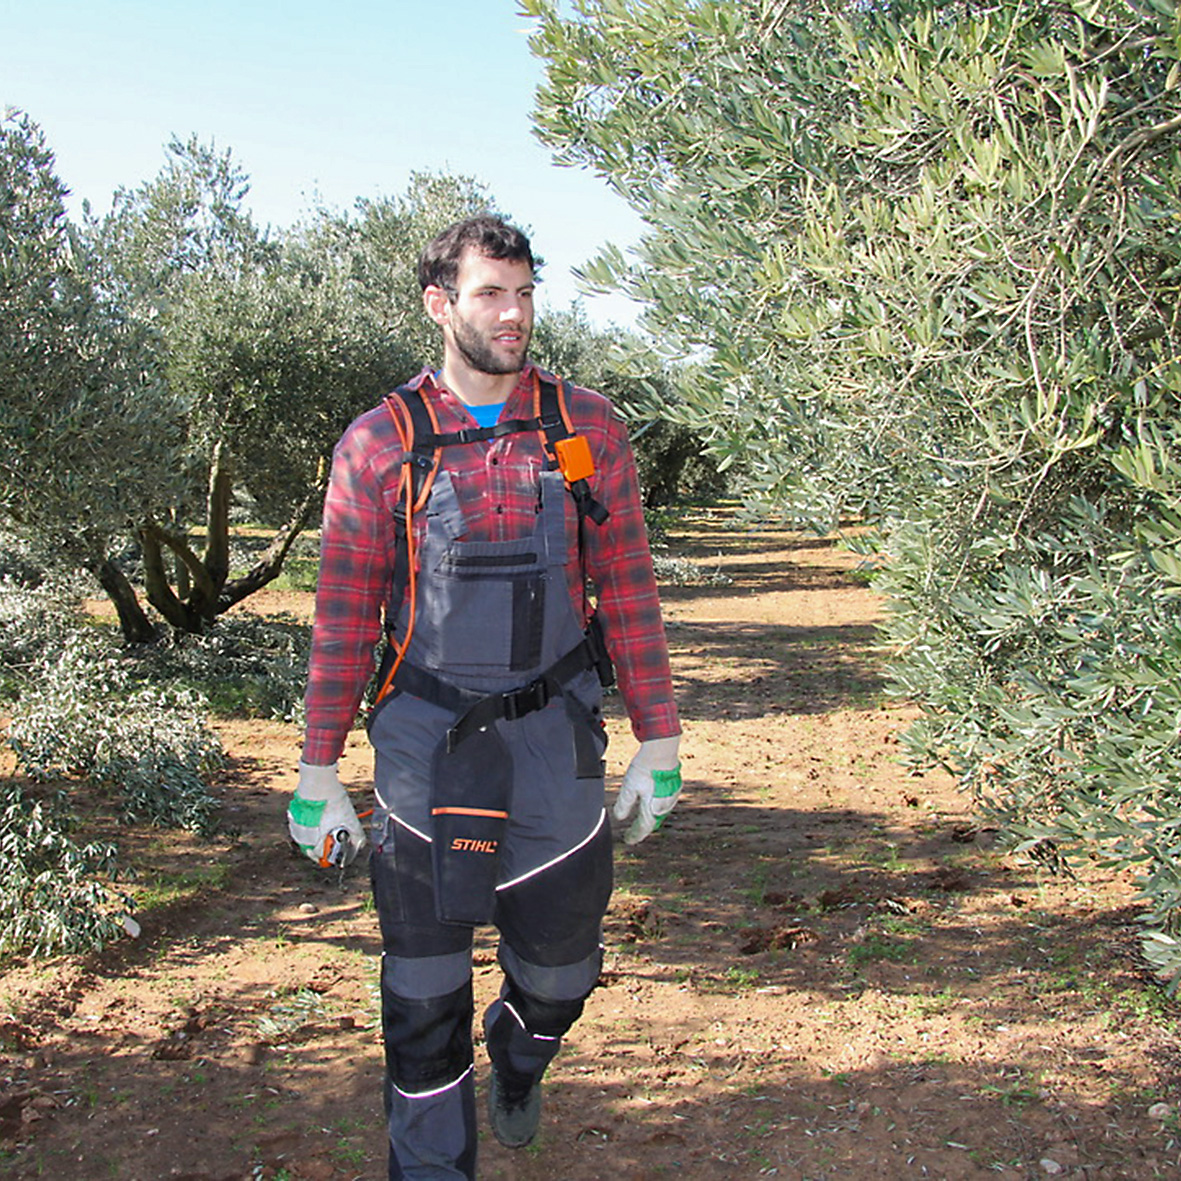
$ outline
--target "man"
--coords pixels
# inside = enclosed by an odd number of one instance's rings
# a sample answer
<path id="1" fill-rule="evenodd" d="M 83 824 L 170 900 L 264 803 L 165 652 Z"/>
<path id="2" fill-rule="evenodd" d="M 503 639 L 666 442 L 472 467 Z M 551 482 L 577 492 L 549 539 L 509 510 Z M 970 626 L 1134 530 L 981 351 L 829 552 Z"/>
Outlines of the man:
<path id="1" fill-rule="evenodd" d="M 499 929 L 504 987 L 483 1019 L 489 1056 L 488 1113 L 495 1136 L 510 1148 L 530 1143 L 539 1123 L 542 1076 L 598 979 L 602 920 L 612 888 L 611 837 L 604 810 L 601 635 L 640 748 L 628 768 L 614 812 L 620 820 L 639 810 L 624 839 L 634 844 L 656 829 L 680 796 L 679 726 L 633 458 L 623 426 L 605 397 L 586 390 L 561 387 L 526 360 L 533 322 L 534 261 L 525 235 L 495 217 L 478 217 L 452 225 L 427 246 L 418 265 L 426 312 L 443 333 L 443 369 L 424 372 L 350 426 L 337 447 L 326 501 L 300 781 L 288 815 L 291 835 L 320 864 L 349 859 L 366 841 L 335 768 L 372 670 L 372 654 L 384 628 L 389 640 L 369 729 L 376 760 L 371 876 L 383 937 L 382 993 L 391 1179 L 474 1178 L 476 1145 L 471 956 L 473 926 L 490 921 Z M 598 595 L 592 612 L 588 578 Z"/>

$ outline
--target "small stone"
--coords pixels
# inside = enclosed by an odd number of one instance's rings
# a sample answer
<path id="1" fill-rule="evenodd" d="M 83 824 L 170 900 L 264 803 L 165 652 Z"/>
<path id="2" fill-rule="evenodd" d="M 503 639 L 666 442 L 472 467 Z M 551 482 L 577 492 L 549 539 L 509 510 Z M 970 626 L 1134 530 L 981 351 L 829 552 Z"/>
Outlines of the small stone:
<path id="1" fill-rule="evenodd" d="M 299 905 L 300 912 L 309 915 L 318 913 L 318 907 L 314 904 L 310 902 L 305 902 Z"/>
<path id="2" fill-rule="evenodd" d="M 1158 1102 L 1149 1107 L 1147 1114 L 1150 1118 L 1163 1121 L 1169 1118 L 1173 1113 L 1171 1106 L 1163 1102 Z"/>
<path id="3" fill-rule="evenodd" d="M 127 935 L 132 938 L 138 938 L 142 932 L 141 926 L 134 918 L 129 915 L 122 916 L 122 924 Z"/>
<path id="4" fill-rule="evenodd" d="M 1040 1160 L 1040 1165 L 1042 1169 L 1047 1175 L 1054 1176 L 1062 1174 L 1064 1170 L 1062 1165 L 1053 1159 L 1048 1157 Z"/>

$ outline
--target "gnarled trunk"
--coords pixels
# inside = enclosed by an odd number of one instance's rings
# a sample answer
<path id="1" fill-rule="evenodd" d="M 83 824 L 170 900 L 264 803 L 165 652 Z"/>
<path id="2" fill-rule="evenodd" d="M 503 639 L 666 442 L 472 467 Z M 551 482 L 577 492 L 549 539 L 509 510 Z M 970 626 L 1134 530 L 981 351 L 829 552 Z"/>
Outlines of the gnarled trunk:
<path id="1" fill-rule="evenodd" d="M 258 562 L 243 577 L 226 582 L 217 603 L 217 614 L 222 613 L 271 581 L 281 572 L 284 560 L 294 541 L 306 526 L 323 495 L 323 489 L 317 486 L 297 508 L 287 523 L 279 530 Z"/>
<path id="2" fill-rule="evenodd" d="M 208 579 L 208 587 L 197 587 L 191 603 L 206 619 L 211 620 L 223 609 L 218 606 L 219 595 L 228 578 L 230 565 L 229 542 L 229 520 L 232 495 L 232 466 L 229 451 L 224 441 L 218 441 L 215 445 L 211 463 L 206 512 L 206 546 L 203 563 Z"/>
<path id="3" fill-rule="evenodd" d="M 156 629 L 142 608 L 134 588 L 122 571 L 109 557 L 92 566 L 92 571 L 107 595 L 115 606 L 124 640 L 129 644 L 142 644 L 154 641 L 157 637 Z"/>
<path id="4" fill-rule="evenodd" d="M 183 534 L 166 528 L 150 520 L 140 530 L 143 552 L 145 591 L 148 600 L 173 627 L 186 632 L 199 633 L 203 631 L 207 616 L 193 605 L 193 600 L 203 597 L 206 602 L 215 599 L 216 595 L 204 565 L 188 545 Z M 164 546 L 172 551 L 188 570 L 194 586 L 194 591 L 187 600 L 181 600 L 170 583 L 164 558 Z"/>

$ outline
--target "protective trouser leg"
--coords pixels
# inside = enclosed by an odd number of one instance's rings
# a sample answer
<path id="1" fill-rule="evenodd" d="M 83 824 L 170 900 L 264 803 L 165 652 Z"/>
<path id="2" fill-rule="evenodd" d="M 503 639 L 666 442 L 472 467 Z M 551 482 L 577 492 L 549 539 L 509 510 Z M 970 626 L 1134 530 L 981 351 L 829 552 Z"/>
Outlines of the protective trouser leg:
<path id="1" fill-rule="evenodd" d="M 561 1000 L 539 998 L 524 992 L 511 980 L 506 980 L 498 999 L 489 1006 L 484 1019 L 488 1053 L 494 1067 L 510 1093 L 523 1094 L 540 1080 L 561 1046 L 561 1039 L 582 1013 L 584 998 Z"/>
<path id="2" fill-rule="evenodd" d="M 391 1148 L 390 1181 L 458 1181 L 475 1177 L 475 1112 L 471 1033 L 472 999 L 470 982 L 446 996 L 422 999 L 402 997 L 388 989 L 383 981 L 383 1027 L 386 1055 L 386 1104 Z"/>
<path id="3" fill-rule="evenodd" d="M 472 1036 L 471 931 L 434 923 L 429 910 L 423 922 L 407 922 L 405 905 L 418 891 L 429 888 L 429 853 L 414 838 L 395 845 L 388 832 L 371 857 L 373 888 L 383 935 L 381 994 L 386 1066 L 385 1097 L 390 1143 L 389 1181 L 472 1181 L 476 1175 L 476 1120 Z"/>
<path id="4" fill-rule="evenodd" d="M 474 1077 L 470 1069 L 456 1086 L 454 1100 L 438 1103 L 407 1098 L 394 1090 L 388 1077 L 386 1083 L 387 1110 L 391 1128 L 396 1124 L 399 1130 L 397 1142 L 391 1136 L 388 1181 L 432 1181 L 455 1178 L 470 1181 L 476 1177 L 476 1151 L 474 1130 L 476 1122 Z M 458 1130 L 462 1130 L 463 1144 L 453 1144 L 454 1154 L 443 1160 L 439 1158 L 439 1147 L 456 1140 Z"/>
<path id="5" fill-rule="evenodd" d="M 611 891 L 611 832 L 604 825 L 584 844 L 549 867 L 502 892 L 498 917 L 502 937 L 499 958 L 506 980 L 500 996 L 487 1010 L 484 1021 L 488 1052 L 497 1073 L 512 1092 L 522 1093 L 538 1082 L 561 1047 L 561 1039 L 580 1016 L 586 999 L 597 983 L 602 963 L 601 922 Z"/>

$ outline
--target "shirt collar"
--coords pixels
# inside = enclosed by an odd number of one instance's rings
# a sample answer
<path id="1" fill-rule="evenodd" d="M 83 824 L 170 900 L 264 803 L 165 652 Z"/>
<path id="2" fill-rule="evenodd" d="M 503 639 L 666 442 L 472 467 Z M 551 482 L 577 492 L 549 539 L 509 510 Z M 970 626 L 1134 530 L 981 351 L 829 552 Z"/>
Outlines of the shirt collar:
<path id="1" fill-rule="evenodd" d="M 512 402 L 523 396 L 532 399 L 534 366 L 532 362 L 527 360 L 520 374 L 517 382 L 507 401 Z M 440 392 L 445 390 L 453 397 L 457 397 L 436 379 L 436 370 L 427 367 L 408 383 L 412 388 L 417 388 L 427 392 Z"/>

